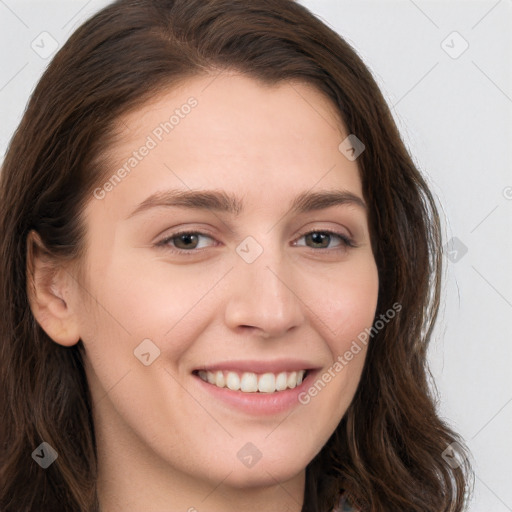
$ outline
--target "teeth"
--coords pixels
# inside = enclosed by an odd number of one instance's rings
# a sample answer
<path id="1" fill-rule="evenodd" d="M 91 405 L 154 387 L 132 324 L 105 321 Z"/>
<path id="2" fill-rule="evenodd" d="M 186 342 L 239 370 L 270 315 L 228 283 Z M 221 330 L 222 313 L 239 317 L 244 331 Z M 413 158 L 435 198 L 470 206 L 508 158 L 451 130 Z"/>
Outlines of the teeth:
<path id="1" fill-rule="evenodd" d="M 219 387 L 224 387 L 225 385 L 225 380 L 224 375 L 222 371 L 217 371 L 215 375 L 215 385 Z"/>
<path id="2" fill-rule="evenodd" d="M 275 378 L 274 374 L 270 373 L 265 373 L 259 378 L 258 383 L 258 390 L 261 392 L 267 393 L 271 393 L 275 391 Z"/>
<path id="3" fill-rule="evenodd" d="M 266 373 L 258 375 L 253 372 L 245 372 L 240 375 L 238 373 L 231 371 L 224 372 L 220 371 L 213 372 L 200 370 L 197 374 L 202 380 L 221 388 L 228 388 L 234 391 L 239 391 L 250 393 L 258 392 L 263 393 L 271 393 L 294 388 L 302 383 L 306 370 L 287 372 L 282 372 L 278 374 L 270 373 Z"/>
<path id="4" fill-rule="evenodd" d="M 230 389 L 235 391 L 240 389 L 240 379 L 237 373 L 232 372 L 228 372 L 226 380 L 226 386 Z M 207 376 L 210 372 L 207 372 Z"/>
<path id="5" fill-rule="evenodd" d="M 255 373 L 246 372 L 242 376 L 240 389 L 244 392 L 254 392 L 258 391 L 258 379 Z"/>
<path id="6" fill-rule="evenodd" d="M 296 387 L 297 383 L 297 373 L 295 372 L 291 372 L 287 377 L 287 386 L 292 389 Z"/>
<path id="7" fill-rule="evenodd" d="M 277 376 L 275 384 L 276 390 L 279 391 L 285 390 L 287 387 L 287 376 L 286 372 L 282 372 L 277 375 Z"/>

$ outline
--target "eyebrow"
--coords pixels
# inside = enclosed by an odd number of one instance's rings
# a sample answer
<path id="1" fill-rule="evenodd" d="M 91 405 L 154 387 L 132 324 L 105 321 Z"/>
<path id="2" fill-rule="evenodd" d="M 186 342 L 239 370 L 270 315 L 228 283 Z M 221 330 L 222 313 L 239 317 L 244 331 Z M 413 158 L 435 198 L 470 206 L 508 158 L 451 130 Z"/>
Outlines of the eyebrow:
<path id="1" fill-rule="evenodd" d="M 177 207 L 193 209 L 209 210 L 227 213 L 237 216 L 243 212 L 243 201 L 239 198 L 224 191 L 212 190 L 184 190 L 175 189 L 154 193 L 138 205 L 127 218 L 127 219 L 153 208 L 160 207 Z M 341 190 L 334 191 L 304 192 L 295 197 L 291 203 L 288 210 L 294 213 L 305 213 L 340 205 L 354 205 L 366 210 L 366 204 L 362 198 L 350 192 Z"/>

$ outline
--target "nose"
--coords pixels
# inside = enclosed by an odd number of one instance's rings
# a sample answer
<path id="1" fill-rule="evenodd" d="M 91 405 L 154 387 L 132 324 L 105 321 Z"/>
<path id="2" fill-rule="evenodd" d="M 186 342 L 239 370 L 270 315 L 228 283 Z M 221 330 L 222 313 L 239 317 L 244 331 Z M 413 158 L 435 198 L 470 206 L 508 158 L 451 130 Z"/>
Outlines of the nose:
<path id="1" fill-rule="evenodd" d="M 282 336 L 304 322 L 304 303 L 300 297 L 300 291 L 294 283 L 291 265 L 276 251 L 265 250 L 257 260 L 251 263 L 247 263 L 239 258 L 232 274 L 228 300 L 225 312 L 225 322 L 230 329 L 242 332 L 254 332 L 261 336 L 266 338 Z"/>

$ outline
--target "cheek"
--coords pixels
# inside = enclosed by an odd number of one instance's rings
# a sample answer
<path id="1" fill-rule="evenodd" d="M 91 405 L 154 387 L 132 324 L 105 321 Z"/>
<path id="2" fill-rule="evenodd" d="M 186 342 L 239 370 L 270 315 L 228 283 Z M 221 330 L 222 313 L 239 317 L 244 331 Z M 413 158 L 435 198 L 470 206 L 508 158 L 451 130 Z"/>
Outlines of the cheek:
<path id="1" fill-rule="evenodd" d="M 87 302 L 82 319 L 82 338 L 87 352 L 91 389 L 96 388 L 96 397 L 102 397 L 109 389 L 126 390 L 125 399 L 120 395 L 119 408 L 126 401 L 125 416 L 131 414 L 130 406 L 137 401 L 136 396 L 143 402 L 143 395 L 155 394 L 155 390 L 172 387 L 178 393 L 180 389 L 165 370 L 184 378 L 182 374 L 189 358 L 190 350 L 211 322 L 221 300 L 215 287 L 220 278 L 229 271 L 230 267 L 200 270 L 185 266 L 175 270 L 163 261 L 149 261 L 137 258 L 137 250 L 130 254 L 110 258 L 110 263 L 92 268 L 90 274 L 91 278 L 85 298 Z M 149 351 L 151 363 L 146 368 L 143 361 Z M 174 402 L 179 398 L 173 397 Z"/>
<path id="2" fill-rule="evenodd" d="M 344 356 L 348 351 L 352 350 L 353 356 L 347 354 L 351 364 L 346 366 L 348 370 L 346 380 L 357 379 L 364 363 L 364 357 L 366 353 L 366 345 L 360 342 L 362 334 L 373 325 L 376 310 L 379 286 L 378 271 L 372 254 L 368 254 L 363 257 L 340 265 L 337 270 L 322 278 L 322 287 L 316 279 L 316 288 L 310 283 L 311 304 L 315 304 L 318 318 L 318 325 L 323 324 L 324 338 L 329 347 L 333 361 L 339 360 L 340 356 Z"/>
<path id="3" fill-rule="evenodd" d="M 90 332 L 89 326 L 94 325 L 96 331 L 94 337 L 106 335 L 110 338 L 115 332 L 121 344 L 129 344 L 133 349 L 145 338 L 153 339 L 155 343 L 172 338 L 175 351 L 180 352 L 182 336 L 178 335 L 191 318 L 198 320 L 198 312 L 203 310 L 205 299 L 223 273 L 222 269 L 216 268 L 214 272 L 204 269 L 199 270 L 190 266 L 183 266 L 174 270 L 166 263 L 155 258 L 149 259 L 141 258 L 136 249 L 131 249 L 127 255 L 114 254 L 108 263 L 93 268 L 91 274 L 93 276 L 86 295 L 93 297 L 88 311 L 95 311 L 92 323 L 88 321 L 84 328 Z"/>
<path id="4" fill-rule="evenodd" d="M 314 329 L 321 334 L 330 352 L 331 362 L 319 372 L 299 400 L 315 417 L 326 419 L 321 429 L 324 443 L 334 430 L 349 406 L 358 386 L 365 360 L 369 338 L 368 333 L 374 322 L 378 296 L 379 283 L 378 272 L 373 256 L 369 256 L 338 265 L 335 270 L 323 275 L 308 273 L 304 275 L 301 293 L 305 303 L 311 310 L 310 318 L 314 325 Z"/>
<path id="5" fill-rule="evenodd" d="M 317 326 L 321 331 L 331 350 L 333 359 L 346 351 L 357 337 L 373 324 L 377 304 L 379 284 L 377 268 L 373 256 L 369 255 L 363 258 L 349 262 L 339 264 L 334 271 L 307 278 L 304 283 L 303 294 L 314 313 L 312 317 L 317 319 Z"/>

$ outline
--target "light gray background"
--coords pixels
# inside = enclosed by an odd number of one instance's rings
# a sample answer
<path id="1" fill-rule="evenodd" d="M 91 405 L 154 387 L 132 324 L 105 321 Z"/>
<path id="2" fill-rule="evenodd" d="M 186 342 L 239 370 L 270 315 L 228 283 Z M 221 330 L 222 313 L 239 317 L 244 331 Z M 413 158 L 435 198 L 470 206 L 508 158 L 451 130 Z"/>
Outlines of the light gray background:
<path id="1" fill-rule="evenodd" d="M 512 0 L 470 1 L 383 0 L 379 1 L 301 0 L 305 4 L 351 43 L 371 69 L 386 97 L 405 140 L 419 167 L 427 178 L 443 212 L 445 242 L 456 236 L 467 249 L 467 254 L 446 252 L 443 308 L 430 353 L 431 367 L 441 395 L 440 414 L 465 437 L 473 453 L 476 475 L 475 494 L 470 508 L 471 512 L 512 512 L 512 472 L 508 463 L 512 458 L 512 270 Z M 23 113 L 27 99 L 51 57 L 39 56 L 53 51 L 52 44 L 61 46 L 76 26 L 109 2 L 102 0 L 0 0 L 0 44 L 2 49 L 0 65 L 0 156 L 2 160 L 9 140 Z"/>

